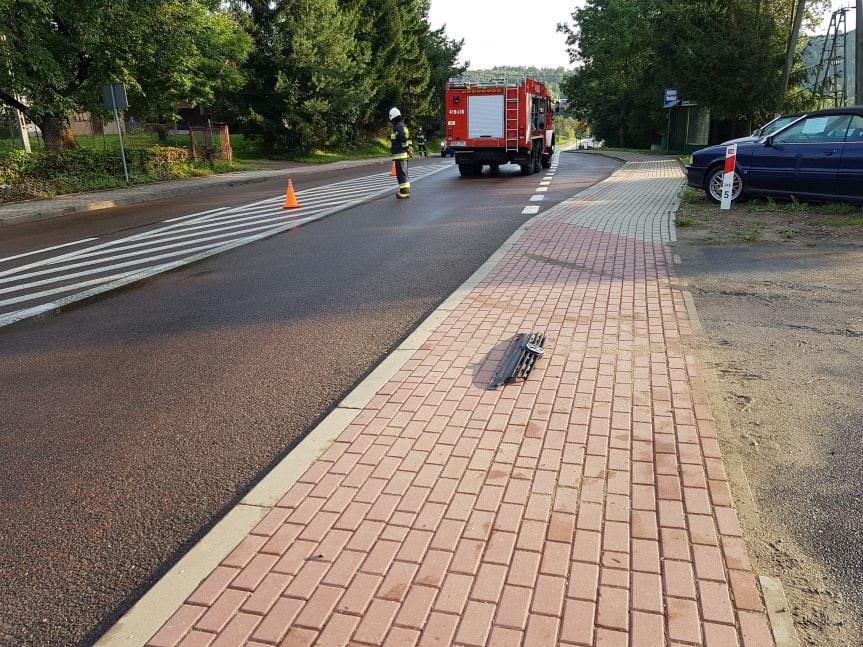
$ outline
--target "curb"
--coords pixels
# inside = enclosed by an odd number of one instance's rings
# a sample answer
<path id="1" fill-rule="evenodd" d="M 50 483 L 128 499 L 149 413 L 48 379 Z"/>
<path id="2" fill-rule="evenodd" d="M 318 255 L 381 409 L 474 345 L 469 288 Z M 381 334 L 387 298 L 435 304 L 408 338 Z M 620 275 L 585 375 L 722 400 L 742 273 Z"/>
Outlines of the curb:
<path id="1" fill-rule="evenodd" d="M 586 150 L 576 149 L 573 151 L 570 149 L 566 149 L 581 155 L 597 155 L 616 160 L 624 163 L 644 161 L 656 161 L 649 159 L 628 159 L 614 155 L 614 151 L 610 152 L 606 152 L 600 149 L 596 149 Z M 685 169 L 686 165 L 675 155 L 665 155 L 657 154 L 652 157 L 672 160 L 671 159 L 675 160 Z M 651 153 L 632 153 L 635 155 L 640 155 L 645 158 L 651 157 Z"/>
<path id="2" fill-rule="evenodd" d="M 801 647 L 782 582 L 777 578 L 759 574 L 758 580 L 772 635 L 776 647 Z M 734 493 L 734 498 L 737 503 L 735 507 L 741 518 L 745 515 L 760 522 L 758 507 L 747 476 L 742 464 L 737 460 L 731 462 L 725 456 L 723 460 L 732 482 L 737 484 L 740 491 Z M 695 301 L 691 292 L 678 287 L 683 296 L 685 306 L 692 330 L 693 337 L 706 338 L 706 334 L 697 312 Z M 709 391 L 718 392 L 719 386 L 714 367 L 715 363 L 711 349 L 706 346 L 700 346 L 699 353 L 703 358 L 705 381 Z M 714 408 L 714 415 L 722 421 L 721 427 L 731 429 L 732 425 L 721 409 Z M 676 253 L 674 260 L 676 265 L 682 264 L 682 260 Z M 740 494 L 743 494 L 745 508 L 740 508 Z"/>
<path id="3" fill-rule="evenodd" d="M 759 576 L 759 582 L 761 587 L 769 621 L 776 647 L 800 647 L 793 620 L 781 581 L 775 578 L 767 576 Z"/>
<path id="4" fill-rule="evenodd" d="M 183 602 L 271 509 L 310 466 L 348 426 L 383 385 L 393 377 L 445 319 L 494 268 L 536 221 L 553 216 L 567 208 L 578 198 L 577 194 L 525 222 L 463 283 L 418 325 L 398 347 L 384 358 L 368 376 L 364 379 L 274 467 L 196 544 L 95 643 L 95 647 L 127 647 L 144 645 L 170 618 Z"/>
<path id="5" fill-rule="evenodd" d="M 188 183 L 177 187 L 159 189 L 160 183 L 138 185 L 131 187 L 116 189 L 121 191 L 141 189 L 140 193 L 112 198 L 98 198 L 100 191 L 94 195 L 92 200 L 76 204 L 58 204 L 47 206 L 52 199 L 41 201 L 27 201 L 19 203 L 9 203 L 11 211 L 13 206 L 33 208 L 32 212 L 3 216 L 4 205 L 0 205 L 0 228 L 26 223 L 124 206 L 128 206 L 188 195 L 225 186 L 238 186 L 262 182 L 275 178 L 357 168 L 385 163 L 389 159 L 382 157 L 312 166 L 260 171 L 243 171 L 206 177 L 204 182 L 176 180 L 172 182 Z M 58 196 L 56 202 L 71 201 L 88 193 Z M 157 189 L 152 193 L 147 193 L 148 188 Z M 47 205 L 41 209 L 40 204 Z"/>
<path id="6" fill-rule="evenodd" d="M 372 201 L 392 192 L 390 187 L 356 200 L 325 210 L 317 214 L 284 225 L 278 228 L 227 243 L 180 260 L 137 271 L 132 271 L 111 282 L 47 303 L 0 316 L 0 328 L 79 302 L 148 278 L 198 262 L 205 259 L 257 241 L 266 239 Z M 448 169 L 447 165 L 426 175 L 421 180 Z"/>

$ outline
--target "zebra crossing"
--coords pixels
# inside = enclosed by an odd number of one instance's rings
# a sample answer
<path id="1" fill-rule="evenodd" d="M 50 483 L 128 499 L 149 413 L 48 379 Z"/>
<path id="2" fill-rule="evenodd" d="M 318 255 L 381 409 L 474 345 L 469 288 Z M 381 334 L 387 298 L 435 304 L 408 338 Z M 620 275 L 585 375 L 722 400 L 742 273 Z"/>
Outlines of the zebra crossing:
<path id="1" fill-rule="evenodd" d="M 0 259 L 0 326 L 4 326 L 153 276 L 274 235 L 360 204 L 380 195 L 393 192 L 393 180 L 387 172 L 298 191 L 299 208 L 288 210 L 282 208 L 283 194 L 237 207 L 223 207 L 174 217 L 147 231 L 103 242 L 90 238 L 23 253 Z M 412 169 L 412 182 L 452 167 L 452 162 L 442 162 Z"/>

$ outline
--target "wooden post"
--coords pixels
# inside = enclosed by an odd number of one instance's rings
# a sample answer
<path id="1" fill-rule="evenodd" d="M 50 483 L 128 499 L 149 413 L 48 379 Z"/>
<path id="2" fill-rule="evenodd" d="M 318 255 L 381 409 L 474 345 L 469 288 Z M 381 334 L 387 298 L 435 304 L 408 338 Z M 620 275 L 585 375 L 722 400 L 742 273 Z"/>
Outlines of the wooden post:
<path id="1" fill-rule="evenodd" d="M 230 137 L 229 128 L 227 124 L 225 124 L 220 127 L 220 134 L 222 153 L 223 159 L 232 165 L 232 149 Z"/>
<path id="2" fill-rule="evenodd" d="M 197 160 L 197 149 L 194 132 L 190 123 L 188 132 L 190 137 L 191 155 L 192 160 L 195 161 Z"/>

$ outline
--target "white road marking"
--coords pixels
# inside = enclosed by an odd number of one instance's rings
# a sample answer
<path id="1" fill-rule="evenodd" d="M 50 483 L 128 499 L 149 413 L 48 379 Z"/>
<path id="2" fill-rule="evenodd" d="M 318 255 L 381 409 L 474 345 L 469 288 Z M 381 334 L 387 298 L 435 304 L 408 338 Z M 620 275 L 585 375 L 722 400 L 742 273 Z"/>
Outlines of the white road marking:
<path id="1" fill-rule="evenodd" d="M 50 247 L 36 250 L 16 255 L 3 258 L 0 258 L 0 263 L 9 261 L 55 250 L 97 240 L 97 237 L 92 237 Z"/>
<path id="2" fill-rule="evenodd" d="M 537 187 L 535 191 L 539 193 L 545 192 L 548 191 L 548 187 L 546 186 L 539 186 L 541 187 Z"/>
<path id="3" fill-rule="evenodd" d="M 0 277 L 7 276 L 45 265 L 55 265 L 64 261 L 76 258 L 82 253 L 92 252 L 101 249 L 109 248 L 122 242 L 129 242 L 163 235 L 168 232 L 172 233 L 181 228 L 187 229 L 192 225 L 212 220 L 230 218 L 238 212 L 247 212 L 252 209 L 263 208 L 267 204 L 275 205 L 281 201 L 283 197 L 277 196 L 238 207 L 221 210 L 213 210 L 191 214 L 198 218 L 183 222 L 177 222 L 164 227 L 87 248 L 14 268 L 0 272 Z M 373 180 L 380 185 L 379 192 L 386 188 L 392 182 L 391 178 L 378 176 L 368 176 L 367 180 Z M 417 173 L 414 179 L 420 179 L 430 174 L 448 168 L 448 165 L 436 165 L 421 173 Z M 298 215 L 306 216 L 311 214 L 307 212 L 300 214 L 300 209 L 289 210 Z M 327 186 L 335 186 L 347 184 L 354 182 L 349 180 Z M 358 199 L 367 197 L 369 193 L 363 193 Z M 343 200 L 336 204 L 342 204 L 349 201 Z"/>
<path id="4" fill-rule="evenodd" d="M 105 266 L 101 266 L 95 269 L 63 275 L 59 277 L 55 277 L 51 279 L 34 282 L 23 285 L 16 285 L 10 288 L 6 288 L 0 289 L 0 294 L 18 291 L 28 287 L 34 287 L 69 279 L 73 279 L 123 268 L 130 267 L 153 261 L 176 257 L 185 254 L 220 246 L 226 241 L 222 241 L 208 245 L 191 248 L 186 248 L 181 250 L 168 253 Z M 51 270 L 32 274 L 29 276 L 43 275 L 47 273 L 52 273 L 57 270 Z M 79 264 L 69 267 L 80 267 L 93 264 L 92 263 Z"/>
<path id="5" fill-rule="evenodd" d="M 98 278 L 76 284 L 29 294 L 5 300 L 0 300 L 0 306 L 11 305 L 44 297 L 84 287 L 87 287 L 107 282 L 131 274 L 131 271 L 127 273 Z"/>
<path id="6" fill-rule="evenodd" d="M 301 208 L 289 210 L 281 209 L 282 195 L 244 205 L 212 209 L 170 219 L 169 224 L 137 234 L 86 247 L 0 272 L 0 294 L 16 293 L 52 284 L 56 287 L 0 300 L 0 307 L 40 299 L 62 293 L 74 293 L 50 302 L 0 314 L 0 327 L 84 299 L 237 247 L 266 238 L 363 203 L 388 191 L 394 180 L 386 173 L 331 184 L 296 194 L 305 196 Z M 451 168 L 452 164 L 436 164 L 415 171 L 414 180 Z M 27 256 L 97 240 L 92 238 L 23 254 L 15 257 Z M 57 283 L 98 275 L 88 280 L 62 285 Z M 128 271 L 99 276 L 122 268 L 133 268 Z M 41 276 L 45 278 L 25 283 L 20 282 Z M 177 259 L 157 264 L 152 264 L 165 259 Z M 86 268 L 79 272 L 67 272 L 77 268 Z M 113 261 L 128 259 L 118 264 Z"/>
<path id="7" fill-rule="evenodd" d="M 195 217 L 214 213 L 224 211 L 231 209 L 231 207 L 219 207 L 215 208 L 182 216 L 168 219 L 162 221 L 167 223 L 180 221 Z"/>
<path id="8" fill-rule="evenodd" d="M 540 206 L 536 205 L 532 205 L 534 206 L 527 206 L 523 209 L 522 214 L 536 214 L 540 211 Z"/>
<path id="9" fill-rule="evenodd" d="M 530 201 L 531 201 L 535 202 L 544 200 L 545 196 L 541 194 L 535 194 L 530 197 Z"/>

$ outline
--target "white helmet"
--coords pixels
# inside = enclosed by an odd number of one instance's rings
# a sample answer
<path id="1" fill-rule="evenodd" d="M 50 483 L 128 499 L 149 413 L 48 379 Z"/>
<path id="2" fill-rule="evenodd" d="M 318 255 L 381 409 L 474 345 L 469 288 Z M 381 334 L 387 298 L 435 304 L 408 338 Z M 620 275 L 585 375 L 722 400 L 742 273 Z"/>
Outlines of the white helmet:
<path id="1" fill-rule="evenodd" d="M 391 121 L 399 117 L 401 117 L 401 113 L 399 109 L 395 107 L 393 107 L 389 112 L 389 117 L 390 121 Z"/>

